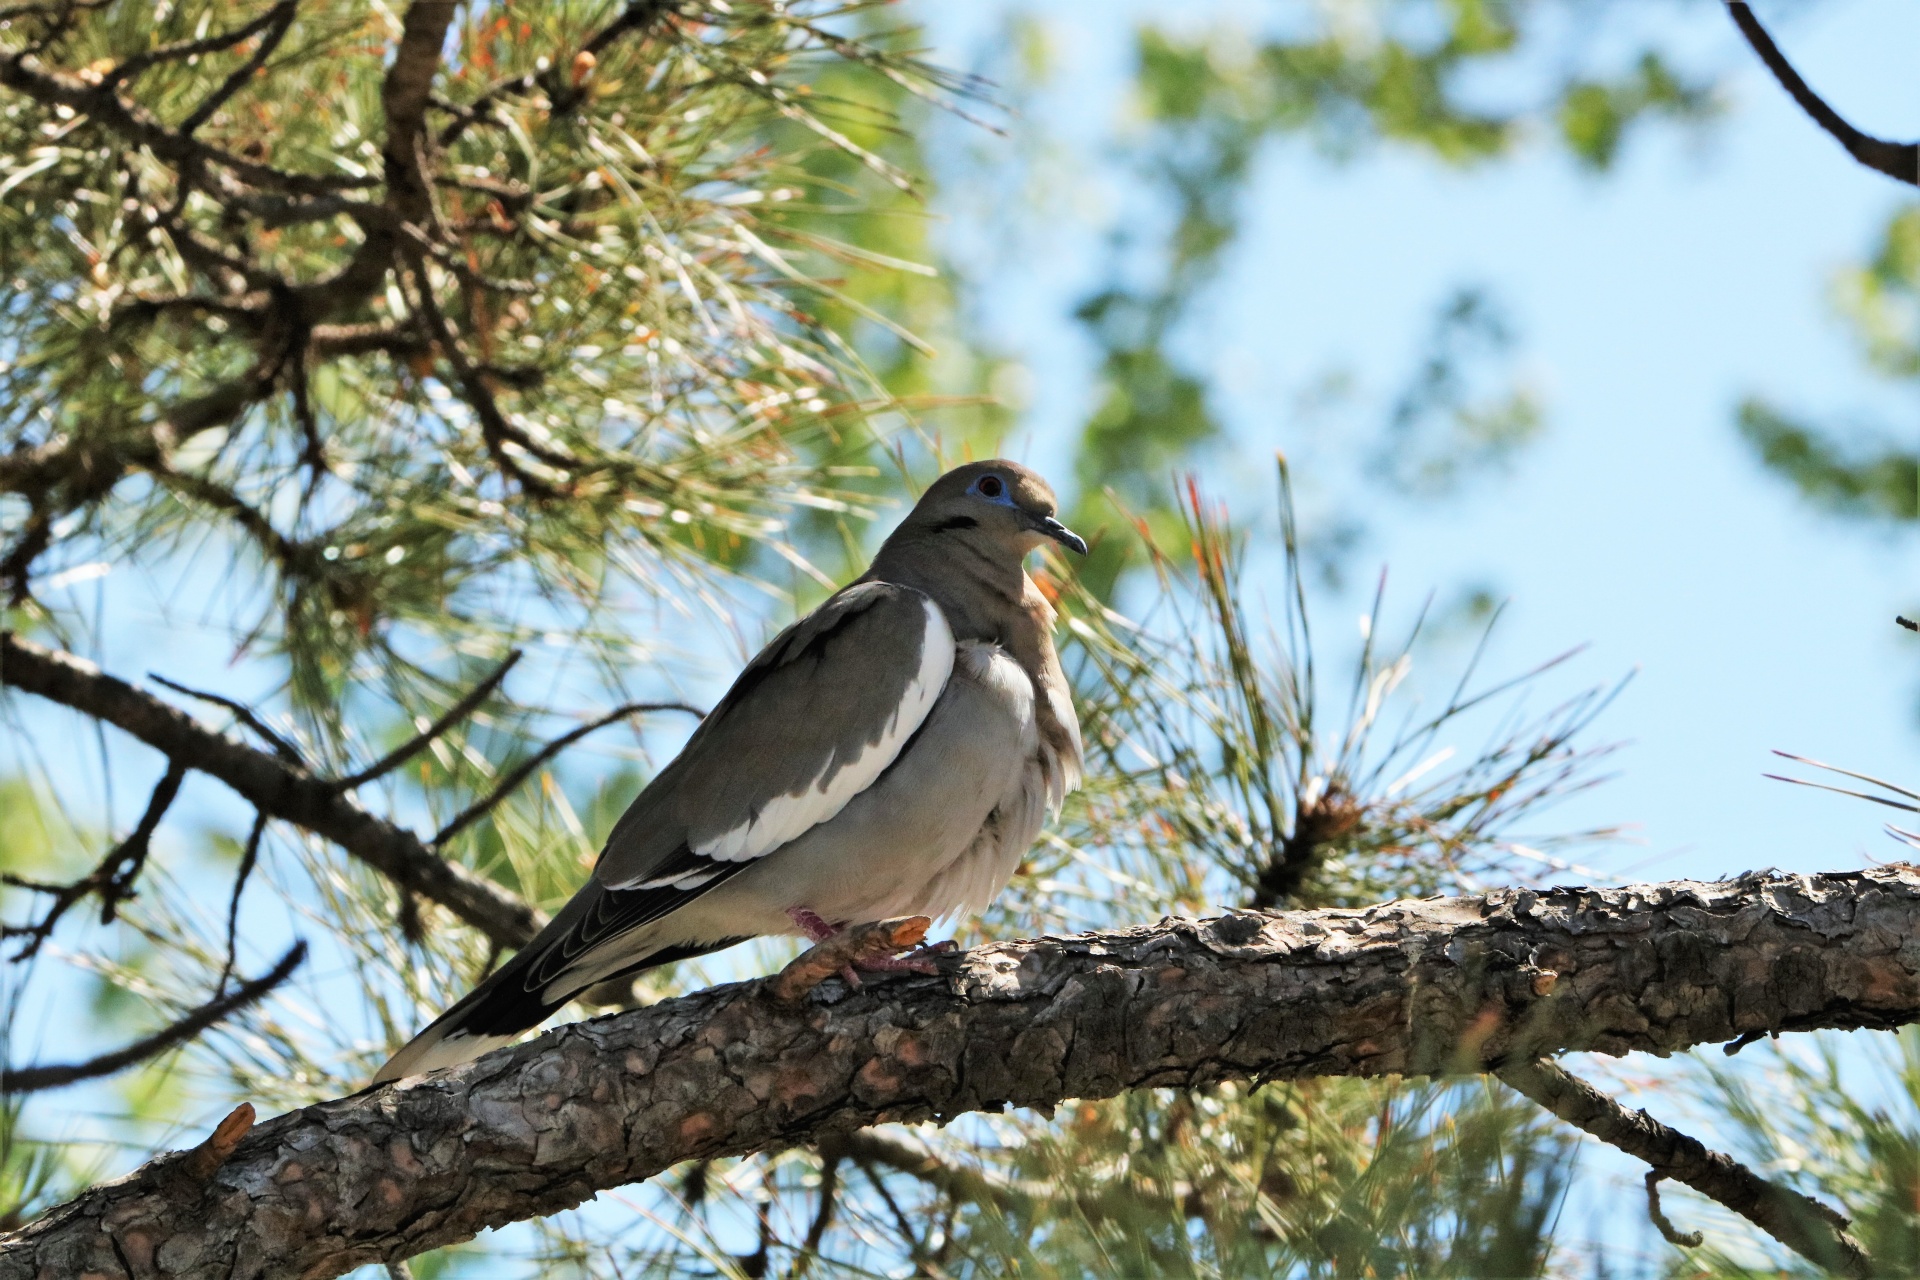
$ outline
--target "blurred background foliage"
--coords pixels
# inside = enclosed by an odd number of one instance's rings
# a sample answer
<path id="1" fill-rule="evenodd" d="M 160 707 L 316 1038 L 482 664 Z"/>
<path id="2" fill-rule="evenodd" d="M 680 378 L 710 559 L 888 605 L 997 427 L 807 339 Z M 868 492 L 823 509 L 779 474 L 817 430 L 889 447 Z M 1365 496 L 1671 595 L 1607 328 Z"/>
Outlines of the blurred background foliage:
<path id="1" fill-rule="evenodd" d="M 1897 442 L 1904 433 L 1856 414 L 1782 407 L 1756 395 L 1739 406 L 1739 430 L 1764 464 L 1815 505 L 1845 516 L 1878 521 L 1910 522 L 1920 518 L 1920 452 Z M 1920 207 L 1909 206 L 1894 213 L 1867 262 L 1838 271 L 1832 287 L 1833 305 L 1868 370 L 1895 386 L 1910 389 L 1920 380 Z"/>
<path id="2" fill-rule="evenodd" d="M 478 1 L 457 7 L 438 77 L 417 106 L 427 166 L 392 149 L 382 82 L 407 9 L 373 0 L 10 7 L 0 57 L 56 82 L 0 87 L 0 560 L 9 629 L 85 654 L 128 618 L 181 639 L 155 650 L 223 683 L 324 773 L 347 774 L 437 716 L 517 647 L 529 656 L 480 708 L 366 796 L 402 824 L 435 831 L 558 734 L 621 702 L 709 697 L 727 636 L 742 650 L 854 572 L 917 483 L 1006 439 L 1040 370 L 982 337 L 973 265 L 939 232 L 955 147 L 1013 148 L 1043 165 L 1048 122 L 1018 110 L 1050 72 L 1039 4 L 1009 20 L 987 83 L 923 61 L 911 5 Z M 1096 769 L 999 905 L 962 937 L 1083 928 L 1238 906 L 1348 905 L 1572 873 L 1576 847 L 1610 832 L 1556 830 L 1540 811 L 1599 778 L 1607 746 L 1588 731 L 1611 691 L 1566 694 L 1554 661 L 1516 674 L 1461 656 L 1420 701 L 1436 618 L 1401 625 L 1376 593 L 1357 659 L 1335 672 L 1307 607 L 1313 581 L 1345 582 L 1368 503 L 1430 501 L 1498 468 L 1547 430 L 1552 406 L 1512 365 L 1516 333 L 1497 296 L 1469 281 L 1441 300 L 1391 412 L 1339 439 L 1368 487 L 1297 512 L 1285 465 L 1239 458 L 1189 334 L 1240 235 L 1261 148 L 1294 137 L 1337 166 L 1392 148 L 1469 176 L 1550 148 L 1602 181 L 1641 131 L 1712 128 L 1719 89 L 1656 42 L 1587 57 L 1599 7 L 1572 0 L 1361 0 L 1288 8 L 1265 26 L 1146 23 L 1134 33 L 1129 117 L 1109 159 L 1131 177 L 1096 281 L 1074 307 L 1096 383 L 1059 480 L 1072 523 L 1097 541 L 1087 562 L 1047 568 Z M 1336 1080 L 1186 1094 L 1161 1091 L 688 1169 L 558 1218 L 414 1261 L 413 1274 L 1455 1276 L 1750 1274 L 1782 1264 L 1737 1223 L 1716 1223 L 1715 1252 L 1593 1256 L 1557 1234 L 1581 1145 L 1497 1083 Z M 270 1112 L 350 1090 L 432 1010 L 498 958 L 485 939 L 297 828 L 268 825 L 249 881 L 248 813 L 208 789 L 165 827 L 130 903 L 70 913 L 47 948 L 4 968 L 9 1061 L 121 1042 L 195 1005 L 225 979 L 233 903 L 244 969 L 302 935 L 317 958 L 270 1002 L 106 1085 L 8 1101 L 0 1116 L 0 1221 L 11 1222 L 194 1132 L 241 1097 Z M 1885 1066 L 1908 1110 L 1849 1105 L 1836 1061 L 1788 1058 L 1779 1108 L 1728 1076 L 1702 1104 L 1739 1120 L 1769 1170 L 1788 1157 L 1892 1259 L 1913 1257 L 1915 1167 L 1912 1037 Z M 668 711 L 548 762 L 442 851 L 543 907 L 569 895 L 625 802 L 689 722 Z M 89 870 L 154 771 L 95 724 L 9 697 L 12 776 L 0 778 L 0 858 L 14 876 L 69 882 Z M 1915 518 L 1920 458 L 1753 400 L 1739 414 L 1754 449 L 1810 497 L 1850 513 Z M 1837 293 L 1874 369 L 1895 380 L 1919 374 L 1920 215 L 1905 212 Z M 219 154 L 160 155 L 69 103 L 107 85 Z M 723 959 L 680 966 L 606 1000 L 654 999 L 733 971 Z M 1283 544 L 1276 602 L 1245 577 L 1277 507 Z M 1240 521 L 1182 475 L 1227 470 Z M 33 920 L 45 895 L 6 889 L 8 923 Z M 27 1011 L 75 995 L 51 1040 Z M 403 224 L 367 206 L 381 189 L 412 211 Z M 189 55 L 180 48 L 247 25 L 249 37 Z"/>

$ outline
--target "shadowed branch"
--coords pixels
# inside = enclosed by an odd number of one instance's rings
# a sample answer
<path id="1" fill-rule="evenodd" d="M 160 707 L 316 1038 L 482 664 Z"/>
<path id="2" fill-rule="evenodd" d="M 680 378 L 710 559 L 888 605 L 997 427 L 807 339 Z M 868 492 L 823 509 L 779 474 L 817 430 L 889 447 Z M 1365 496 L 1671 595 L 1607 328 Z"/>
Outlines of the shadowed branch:
<path id="1" fill-rule="evenodd" d="M 687 704 L 670 702 L 630 703 L 555 738 L 514 768 L 484 797 L 460 813 L 437 832 L 428 843 L 437 848 L 482 817 L 519 786 L 534 772 L 572 744 L 600 729 L 636 714 L 661 711 L 679 711 L 698 717 L 705 715 L 700 709 Z"/>
<path id="2" fill-rule="evenodd" d="M 351 790 L 379 778 L 405 762 L 473 713 L 496 689 L 523 656 L 523 651 L 514 649 L 496 669 L 423 730 L 369 766 L 333 783 L 341 790 Z"/>
<path id="3" fill-rule="evenodd" d="M 0 1093 L 15 1094 L 45 1090 L 110 1075 L 136 1065 L 184 1043 L 239 1010 L 259 1000 L 289 978 L 306 957 L 306 942 L 297 942 L 269 972 L 213 1000 L 166 1027 L 123 1048 L 78 1063 L 0 1070 Z"/>
<path id="4" fill-rule="evenodd" d="M 1920 144 L 1892 142 L 1868 135 L 1845 120 L 1815 93 L 1789 62 L 1746 3 L 1730 0 L 1728 10 L 1739 30 L 1781 86 L 1816 123 L 1844 146 L 1850 155 L 1862 165 L 1910 185 L 1920 185 Z"/>
<path id="5" fill-rule="evenodd" d="M 1743 1217 L 1792 1250 L 1821 1267 L 1853 1278 L 1875 1275 L 1873 1260 L 1847 1231 L 1848 1221 L 1831 1209 L 1791 1189 L 1768 1182 L 1742 1164 L 1649 1116 L 1644 1110 L 1632 1111 L 1552 1062 L 1536 1061 L 1507 1064 L 1494 1072 L 1501 1080 L 1562 1120 L 1651 1165 L 1648 1183 L 1649 1205 L 1657 1226 L 1665 1221 L 1658 1207 L 1656 1184 L 1662 1178 L 1681 1182 Z M 1660 1228 L 1669 1240 L 1677 1239 L 1669 1223 Z"/>

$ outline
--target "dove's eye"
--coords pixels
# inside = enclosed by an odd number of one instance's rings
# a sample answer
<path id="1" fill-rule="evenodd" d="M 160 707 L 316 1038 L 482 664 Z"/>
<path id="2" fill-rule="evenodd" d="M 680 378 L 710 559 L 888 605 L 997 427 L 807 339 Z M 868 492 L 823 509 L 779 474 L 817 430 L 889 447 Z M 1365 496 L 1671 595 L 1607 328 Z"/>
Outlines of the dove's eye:
<path id="1" fill-rule="evenodd" d="M 971 488 L 972 493 L 991 501 L 1002 502 L 1007 501 L 1007 488 L 1005 483 L 998 475 L 987 474 L 975 481 Z"/>

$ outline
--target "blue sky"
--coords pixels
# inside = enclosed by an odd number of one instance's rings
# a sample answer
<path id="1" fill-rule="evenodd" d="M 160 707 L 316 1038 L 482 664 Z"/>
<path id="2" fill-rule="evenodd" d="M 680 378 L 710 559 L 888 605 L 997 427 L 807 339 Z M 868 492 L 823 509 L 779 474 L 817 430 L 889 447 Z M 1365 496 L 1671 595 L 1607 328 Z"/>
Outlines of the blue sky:
<path id="1" fill-rule="evenodd" d="M 1595 684 L 1640 669 L 1598 734 L 1630 741 L 1615 782 L 1564 810 L 1565 826 L 1632 822 L 1641 841 L 1586 861 L 1642 878 L 1712 875 L 1769 865 L 1812 871 L 1898 857 L 1874 807 L 1762 780 L 1776 746 L 1893 777 L 1920 777 L 1920 644 L 1892 624 L 1920 601 L 1909 536 L 1813 513 L 1758 465 L 1733 431 L 1735 405 L 1752 392 L 1794 409 L 1908 425 L 1915 406 L 1866 374 L 1828 302 L 1834 272 L 1861 259 L 1909 189 L 1857 166 L 1792 105 L 1753 58 L 1717 4 L 1638 5 L 1631 17 L 1700 70 L 1725 71 L 1729 112 L 1703 134 L 1657 126 L 1632 138 L 1615 173 L 1594 178 L 1545 145 L 1466 173 L 1391 148 L 1333 165 L 1296 140 L 1269 145 L 1248 188 L 1244 231 L 1180 342 L 1183 357 L 1210 374 L 1234 443 L 1201 477 L 1253 514 L 1266 499 L 1264 459 L 1277 448 L 1296 458 L 1306 492 L 1340 453 L 1293 406 L 1316 379 L 1338 369 L 1377 399 L 1404 380 L 1436 306 L 1457 286 L 1484 286 L 1516 330 L 1515 370 L 1544 400 L 1548 429 L 1507 474 L 1482 477 L 1453 499 L 1415 504 L 1374 493 L 1364 513 L 1372 534 L 1352 564 L 1361 580 L 1387 565 L 1401 606 L 1483 584 L 1510 601 L 1492 669 L 1509 670 L 1585 642 L 1579 674 Z M 1090 353 L 1067 311 L 1097 276 L 1106 225 L 1128 202 L 1130 175 L 1109 158 L 1129 126 L 1125 76 L 1131 35 L 1109 4 L 1018 5 L 1044 32 L 1051 74 L 1025 112 L 1047 136 L 1018 120 L 1008 150 L 1042 151 L 1021 213 L 980 221 L 978 193 L 951 201 L 950 238 L 987 267 L 974 282 L 983 327 L 1002 347 L 1027 353 L 1032 406 L 1007 448 L 1038 460 L 1060 460 L 1090 405 Z M 1801 71 L 1859 126 L 1894 137 L 1920 133 L 1920 87 L 1910 75 L 1920 7 L 1882 0 L 1764 12 Z M 934 56 L 963 63 L 991 41 L 1005 12 L 934 19 Z M 1223 3 L 1182 9 L 1183 27 L 1221 20 L 1255 28 L 1273 10 Z M 1352 634 L 1353 599 L 1325 601 L 1322 631 Z"/>

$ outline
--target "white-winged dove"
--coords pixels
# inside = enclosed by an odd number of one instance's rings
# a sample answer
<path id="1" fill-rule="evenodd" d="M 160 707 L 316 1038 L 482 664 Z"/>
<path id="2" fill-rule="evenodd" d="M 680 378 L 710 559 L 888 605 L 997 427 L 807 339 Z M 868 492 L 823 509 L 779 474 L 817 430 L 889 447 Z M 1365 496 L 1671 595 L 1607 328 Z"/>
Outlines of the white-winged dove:
<path id="1" fill-rule="evenodd" d="M 1025 556 L 1050 540 L 1084 554 L 1087 545 L 1057 520 L 1055 497 L 1043 478 L 1019 464 L 998 460 L 959 466 L 936 480 L 878 552 L 868 572 L 776 637 L 748 666 L 674 759 L 645 788 L 614 827 L 589 882 L 522 951 L 401 1049 L 374 1078 L 377 1083 L 463 1062 L 506 1043 L 594 984 L 766 935 L 800 934 L 818 941 L 852 925 L 909 915 L 945 916 L 983 909 L 1007 881 L 1048 817 L 1081 779 L 1082 750 L 1078 724 L 1051 635 L 1054 611 L 1024 570 Z"/>

